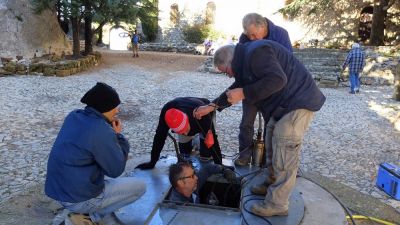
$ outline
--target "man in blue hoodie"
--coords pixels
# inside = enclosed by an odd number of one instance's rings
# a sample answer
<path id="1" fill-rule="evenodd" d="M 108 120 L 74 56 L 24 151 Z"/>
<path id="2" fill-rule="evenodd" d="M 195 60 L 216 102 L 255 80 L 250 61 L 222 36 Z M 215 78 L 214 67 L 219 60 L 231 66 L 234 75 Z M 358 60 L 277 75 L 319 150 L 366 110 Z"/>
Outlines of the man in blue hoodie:
<path id="1" fill-rule="evenodd" d="M 268 19 L 263 17 L 256 13 L 250 13 L 245 15 L 242 21 L 243 28 L 243 32 L 239 39 L 239 43 L 246 43 L 251 41 L 260 40 L 264 39 L 274 41 L 280 44 L 284 47 L 289 51 L 292 52 L 292 47 L 288 33 L 285 29 L 281 27 L 276 25 Z M 235 165 L 240 166 L 244 166 L 250 163 L 251 157 L 251 153 L 250 148 L 252 145 L 254 133 L 254 123 L 257 113 L 257 107 L 246 100 L 246 99 L 242 101 L 242 109 L 243 111 L 242 118 L 239 129 L 239 149 L 240 155 L 235 161 Z"/>
<path id="2" fill-rule="evenodd" d="M 214 56 L 214 66 L 229 76 L 235 78 L 234 83 L 224 92 L 210 104 L 199 107 L 195 113 L 197 119 L 211 112 L 216 108 L 221 110 L 244 99 L 257 106 L 267 123 L 265 137 L 266 142 L 265 149 L 267 157 L 266 163 L 269 170 L 263 183 L 250 190 L 256 194 L 266 194 L 264 202 L 252 206 L 253 213 L 262 216 L 279 216 L 288 215 L 289 203 L 289 197 L 295 185 L 297 171 L 300 162 L 299 157 L 303 138 L 316 111 L 320 110 L 325 101 L 325 97 L 316 85 L 311 75 L 303 65 L 288 51 L 281 45 L 276 42 L 268 40 L 259 40 L 243 44 L 224 46 L 217 50 Z"/>
<path id="3" fill-rule="evenodd" d="M 112 214 L 116 210 L 135 201 L 144 194 L 146 187 L 143 182 L 131 177 L 119 177 L 124 171 L 130 147 L 125 137 L 121 134 L 122 128 L 121 122 L 116 116 L 119 111 L 118 107 L 120 100 L 116 90 L 104 83 L 98 83 L 82 97 L 81 102 L 88 105 L 83 109 L 78 109 L 73 111 L 67 116 L 55 141 L 48 160 L 45 187 L 45 194 L 54 199 L 71 212 L 69 219 L 74 225 L 81 224 L 89 225 L 104 220 L 115 219 Z M 115 179 L 105 179 L 106 175 Z"/>

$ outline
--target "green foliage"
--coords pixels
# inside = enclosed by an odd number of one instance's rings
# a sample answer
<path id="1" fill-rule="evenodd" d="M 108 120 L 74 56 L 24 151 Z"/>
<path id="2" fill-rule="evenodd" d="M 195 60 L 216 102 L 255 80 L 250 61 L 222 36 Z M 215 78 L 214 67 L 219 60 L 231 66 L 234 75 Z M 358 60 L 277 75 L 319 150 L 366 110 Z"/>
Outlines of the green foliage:
<path id="1" fill-rule="evenodd" d="M 221 39 L 219 38 L 225 39 L 225 34 L 221 31 L 215 30 L 217 29 L 210 28 L 208 33 L 207 37 L 212 40 L 216 40 Z"/>
<path id="2" fill-rule="evenodd" d="M 139 10 L 137 4 L 140 0 L 98 0 L 94 6 L 94 11 L 93 18 L 94 22 L 98 22 L 99 24 L 108 23 L 117 24 L 121 22 L 130 23 L 135 23 L 137 18 L 137 14 Z"/>
<path id="3" fill-rule="evenodd" d="M 189 42 L 190 43 L 199 43 L 197 44 L 203 43 L 204 40 L 208 37 L 209 31 L 210 30 L 208 26 L 202 23 L 196 23 L 198 24 L 188 25 L 184 26 L 182 32 L 184 36 L 185 41 Z"/>
<path id="4" fill-rule="evenodd" d="M 385 27 L 385 41 L 389 42 L 393 42 L 395 38 L 400 34 L 399 30 L 400 24 L 398 17 L 400 13 L 400 0 L 379 0 L 375 1 L 369 0 L 355 0 L 351 1 L 345 0 L 286 0 L 287 6 L 277 11 L 291 20 L 297 20 L 310 29 L 310 31 L 314 31 L 326 37 L 328 40 L 337 38 L 352 41 L 358 39 L 358 30 L 360 22 L 361 10 L 366 7 L 375 7 L 383 2 L 387 2 L 389 6 L 385 8 L 388 14 L 386 18 L 378 20 L 381 17 L 372 18 L 375 22 L 371 23 L 376 29 L 371 29 L 372 34 L 377 34 L 379 30 L 376 28 Z"/>
<path id="5" fill-rule="evenodd" d="M 146 37 L 145 40 L 148 41 L 153 41 L 156 39 L 158 30 L 158 0 L 144 0 L 142 1 L 141 2 L 141 6 L 138 13 L 138 17 L 139 17 L 142 24 L 142 30 Z"/>

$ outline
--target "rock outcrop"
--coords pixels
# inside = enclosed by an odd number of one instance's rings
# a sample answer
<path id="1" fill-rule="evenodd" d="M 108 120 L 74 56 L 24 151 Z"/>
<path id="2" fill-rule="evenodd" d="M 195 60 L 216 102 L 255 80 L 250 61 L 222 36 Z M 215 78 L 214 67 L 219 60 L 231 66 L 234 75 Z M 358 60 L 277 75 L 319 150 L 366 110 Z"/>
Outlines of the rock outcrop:
<path id="1" fill-rule="evenodd" d="M 55 14 L 49 10 L 45 11 L 41 15 L 34 14 L 30 0 L 0 0 L 0 56 L 5 57 L 15 57 L 18 55 L 24 56 L 24 58 L 32 58 L 35 52 L 38 51 L 45 53 L 52 53 L 61 54 L 62 50 L 66 52 L 71 51 L 71 46 L 66 36 L 59 26 Z"/>

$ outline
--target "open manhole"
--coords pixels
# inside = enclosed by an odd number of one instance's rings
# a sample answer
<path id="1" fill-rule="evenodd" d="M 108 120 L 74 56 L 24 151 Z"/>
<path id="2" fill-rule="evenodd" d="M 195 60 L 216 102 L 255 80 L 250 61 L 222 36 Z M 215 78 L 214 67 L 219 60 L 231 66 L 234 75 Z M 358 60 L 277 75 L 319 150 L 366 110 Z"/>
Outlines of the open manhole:
<path id="1" fill-rule="evenodd" d="M 228 208 L 235 210 L 239 210 L 240 204 L 241 188 L 240 183 L 231 183 L 217 174 L 212 176 L 208 178 L 206 183 L 204 185 L 199 191 L 197 196 L 200 200 L 200 204 L 193 204 L 193 206 L 198 205 L 201 207 L 208 206 L 213 206 L 214 209 L 218 209 L 219 206 L 221 209 L 225 210 Z M 163 202 L 166 203 L 174 203 L 173 201 L 169 200 L 171 195 L 172 187 L 171 187 Z M 178 202 L 175 203 L 179 204 Z"/>

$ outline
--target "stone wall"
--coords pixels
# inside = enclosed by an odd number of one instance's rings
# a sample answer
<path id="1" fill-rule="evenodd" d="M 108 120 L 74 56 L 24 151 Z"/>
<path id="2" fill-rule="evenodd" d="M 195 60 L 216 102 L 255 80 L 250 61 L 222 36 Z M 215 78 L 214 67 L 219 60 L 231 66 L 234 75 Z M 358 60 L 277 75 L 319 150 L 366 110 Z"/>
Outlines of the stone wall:
<path id="1" fill-rule="evenodd" d="M 303 49 L 294 49 L 294 54 L 306 67 L 310 72 L 317 83 L 322 87 L 327 87 L 348 86 L 348 70 L 341 71 L 341 67 L 347 55 L 347 51 L 341 50 L 310 48 Z M 399 57 L 392 53 L 398 52 L 398 47 L 370 47 L 365 49 L 366 57 L 366 65 L 360 79 L 362 85 L 393 85 L 395 82 L 396 67 L 399 62 Z M 220 73 L 212 66 L 212 57 L 209 57 L 199 69 L 200 72 Z M 338 78 L 340 78 L 340 83 L 338 83 Z"/>
<path id="2" fill-rule="evenodd" d="M 150 51 L 165 52 L 169 52 L 193 54 L 201 54 L 202 50 L 202 45 L 185 43 L 185 44 L 165 43 L 144 43 L 139 46 L 140 50 L 143 51 Z"/>
<path id="3" fill-rule="evenodd" d="M 61 29 L 57 21 L 56 15 L 50 11 L 44 11 L 40 16 L 33 13 L 30 0 L 0 0 L 0 56 L 5 57 L 14 57 L 18 54 L 27 58 L 33 57 L 34 53 L 38 50 L 45 53 L 56 53 L 60 55 L 62 51 L 71 51 L 71 47 L 66 36 Z"/>
<path id="4" fill-rule="evenodd" d="M 3 65 L 2 69 L 0 66 L 0 76 L 13 75 L 36 75 L 53 76 L 57 76 L 62 77 L 72 75 L 84 71 L 93 66 L 97 65 L 101 60 L 101 54 L 97 52 L 93 54 L 77 59 L 71 59 L 69 60 L 56 55 L 48 55 L 43 57 L 30 59 L 25 59 L 17 60 L 10 58 L 1 58 L 1 59 Z"/>

